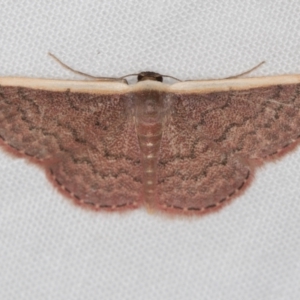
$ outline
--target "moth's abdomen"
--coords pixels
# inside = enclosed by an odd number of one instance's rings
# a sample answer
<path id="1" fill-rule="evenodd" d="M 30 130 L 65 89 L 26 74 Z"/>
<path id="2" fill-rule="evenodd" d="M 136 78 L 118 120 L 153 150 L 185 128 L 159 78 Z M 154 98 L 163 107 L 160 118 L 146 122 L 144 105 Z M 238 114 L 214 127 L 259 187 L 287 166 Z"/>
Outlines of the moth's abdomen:
<path id="1" fill-rule="evenodd" d="M 149 206 L 153 206 L 156 198 L 157 176 L 157 165 L 158 157 L 162 135 L 162 124 L 156 124 L 152 126 L 149 124 L 138 124 L 137 128 L 139 144 L 141 151 L 142 172 L 144 200 Z"/>
<path id="2" fill-rule="evenodd" d="M 142 168 L 143 188 L 143 196 L 145 202 L 149 207 L 153 207 L 157 201 L 156 202 L 157 192 L 156 194 L 157 186 L 157 165 L 158 159 L 165 115 L 164 102 L 160 94 L 148 91 L 141 96 L 135 98 L 135 109 L 136 129 L 140 148 Z"/>

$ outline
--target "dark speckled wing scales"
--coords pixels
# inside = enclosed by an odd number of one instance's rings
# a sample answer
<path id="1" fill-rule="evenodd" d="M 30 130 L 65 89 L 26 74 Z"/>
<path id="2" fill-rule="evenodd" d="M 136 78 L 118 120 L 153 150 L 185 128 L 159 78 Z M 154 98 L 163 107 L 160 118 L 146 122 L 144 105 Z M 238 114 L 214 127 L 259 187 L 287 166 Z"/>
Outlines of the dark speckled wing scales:
<path id="1" fill-rule="evenodd" d="M 52 181 L 63 193 L 72 198 L 79 204 L 85 204 L 94 208 L 104 208 L 111 209 L 137 206 L 140 200 L 141 182 L 139 151 L 137 139 L 131 114 L 130 100 L 122 98 L 122 94 L 99 95 L 82 93 L 58 92 L 16 87 L 0 86 L 0 140 L 7 150 L 17 155 L 26 157 L 43 167 Z"/>
<path id="2" fill-rule="evenodd" d="M 158 195 L 160 208 L 178 212 L 183 210 L 188 211 L 201 212 L 220 207 L 245 189 L 250 182 L 256 167 L 260 165 L 265 161 L 273 159 L 292 149 L 299 142 L 300 126 L 300 84 L 280 85 L 244 90 L 214 92 L 200 95 L 178 92 L 172 95 L 174 99 L 174 105 L 166 122 L 161 145 L 158 169 Z"/>
<path id="3" fill-rule="evenodd" d="M 72 85 L 72 93 L 68 89 L 70 82 L 32 80 L 25 79 L 27 83 L 37 83 L 41 89 L 34 89 L 9 85 L 8 83 L 22 83 L 22 79 L 2 79 L 3 84 L 0 88 L 0 144 L 8 151 L 16 155 L 26 158 L 39 165 L 46 171 L 49 178 L 64 194 L 72 198 L 77 203 L 96 209 L 114 210 L 139 206 L 145 198 L 145 189 L 142 183 L 143 173 L 151 174 L 144 181 L 145 185 L 151 193 L 150 207 L 177 213 L 183 212 L 200 213 L 209 211 L 219 208 L 245 190 L 253 177 L 256 168 L 266 161 L 274 159 L 293 149 L 300 141 L 300 84 L 296 83 L 282 85 L 274 84 L 282 81 L 299 82 L 299 78 L 294 76 L 240 81 L 228 81 L 219 83 L 208 92 L 205 85 L 194 83 L 199 92 L 190 89 L 188 82 L 176 87 L 147 82 L 131 88 L 126 85 L 97 85 L 95 93 L 91 93 L 91 83 L 84 83 L 78 89 L 78 83 Z M 144 112 L 152 116 L 152 108 L 157 109 L 157 114 L 163 116 L 157 128 L 155 118 L 149 118 L 136 127 L 136 120 L 141 121 Z M 141 156 L 149 163 L 142 166 Z M 258 85 L 252 88 L 246 87 L 253 83 Z M 138 135 L 143 148 L 139 148 Z M 54 84 L 56 91 L 49 91 Z M 157 185 L 152 182 L 153 178 L 157 179 Z M 43 89 L 44 82 L 49 88 Z M 160 143 L 157 149 L 152 146 Z M 141 128 L 147 129 L 144 133 Z"/>

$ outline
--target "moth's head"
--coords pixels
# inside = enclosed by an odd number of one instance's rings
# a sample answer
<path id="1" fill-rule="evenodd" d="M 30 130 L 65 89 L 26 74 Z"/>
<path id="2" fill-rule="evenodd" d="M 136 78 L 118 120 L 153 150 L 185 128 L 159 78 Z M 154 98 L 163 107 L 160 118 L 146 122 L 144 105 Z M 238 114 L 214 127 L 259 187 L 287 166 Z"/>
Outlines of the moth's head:
<path id="1" fill-rule="evenodd" d="M 139 73 L 137 78 L 138 82 L 141 81 L 149 80 L 162 82 L 163 80 L 163 76 L 161 74 L 153 72 L 147 71 Z"/>

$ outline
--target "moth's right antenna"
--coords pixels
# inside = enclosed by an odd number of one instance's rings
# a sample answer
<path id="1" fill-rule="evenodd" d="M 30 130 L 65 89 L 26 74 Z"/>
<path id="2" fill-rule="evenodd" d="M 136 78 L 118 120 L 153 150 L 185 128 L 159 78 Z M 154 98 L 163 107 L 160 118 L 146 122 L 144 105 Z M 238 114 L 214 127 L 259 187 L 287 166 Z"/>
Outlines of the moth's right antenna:
<path id="1" fill-rule="evenodd" d="M 250 73 L 256 69 L 258 68 L 266 62 L 264 61 L 261 62 L 257 65 L 252 68 L 251 69 L 244 72 L 236 75 L 223 78 L 224 79 L 231 79 L 243 76 Z"/>
<path id="2" fill-rule="evenodd" d="M 260 62 L 259 64 L 252 68 L 246 71 L 236 75 L 223 78 L 214 79 L 210 79 L 209 80 L 214 81 L 226 79 L 230 79 L 237 78 L 244 75 L 248 74 L 258 68 L 266 62 L 264 61 Z M 199 80 L 186 80 L 186 82 L 193 81 L 195 82 L 200 81 L 208 80 L 209 79 L 201 79 Z"/>

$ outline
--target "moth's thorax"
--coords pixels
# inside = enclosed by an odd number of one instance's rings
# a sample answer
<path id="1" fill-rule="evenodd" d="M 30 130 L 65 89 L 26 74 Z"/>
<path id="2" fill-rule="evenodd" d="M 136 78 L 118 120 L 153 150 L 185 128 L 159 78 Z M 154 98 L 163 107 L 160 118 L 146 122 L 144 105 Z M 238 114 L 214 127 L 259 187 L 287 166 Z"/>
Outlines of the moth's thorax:
<path id="1" fill-rule="evenodd" d="M 171 101 L 165 93 L 157 90 L 148 89 L 134 93 L 133 100 L 135 112 L 135 120 L 138 139 L 141 152 L 141 156 L 143 179 L 143 183 L 144 201 L 148 206 L 153 207 L 156 199 L 157 173 L 157 166 L 158 158 L 164 125 L 170 111 Z"/>

